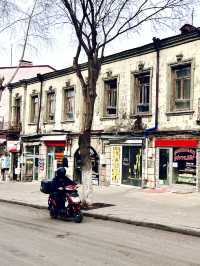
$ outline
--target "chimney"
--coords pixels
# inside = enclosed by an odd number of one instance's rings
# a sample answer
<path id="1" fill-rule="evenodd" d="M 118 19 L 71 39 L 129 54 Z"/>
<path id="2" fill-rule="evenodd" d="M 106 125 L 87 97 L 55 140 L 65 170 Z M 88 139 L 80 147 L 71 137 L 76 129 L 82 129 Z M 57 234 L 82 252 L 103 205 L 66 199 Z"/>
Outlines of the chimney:
<path id="1" fill-rule="evenodd" d="M 186 34 L 191 33 L 197 31 L 197 28 L 192 25 L 188 24 L 185 24 L 180 28 L 181 34 Z"/>
<path id="2" fill-rule="evenodd" d="M 24 60 L 20 60 L 19 62 L 20 66 L 33 66 L 33 63 L 30 61 Z"/>

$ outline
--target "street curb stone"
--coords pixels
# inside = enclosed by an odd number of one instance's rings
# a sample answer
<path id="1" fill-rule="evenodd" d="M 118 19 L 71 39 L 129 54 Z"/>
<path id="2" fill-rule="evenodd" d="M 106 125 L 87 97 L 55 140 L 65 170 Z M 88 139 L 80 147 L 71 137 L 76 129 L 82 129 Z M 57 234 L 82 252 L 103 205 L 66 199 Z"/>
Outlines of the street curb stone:
<path id="1" fill-rule="evenodd" d="M 191 236 L 200 237 L 200 230 L 197 230 L 189 228 L 181 228 L 176 226 L 150 222 L 145 221 L 133 220 L 125 219 L 109 215 L 96 214 L 88 211 L 82 211 L 84 215 L 84 216 L 89 217 L 96 219 L 106 220 L 110 221 L 123 223 L 127 224 L 131 224 L 136 226 L 140 226 L 149 228 L 162 230 L 165 231 L 178 233 Z M 15 200 L 12 200 L 0 199 L 0 202 L 2 202 L 20 205 L 39 209 L 49 209 L 45 206 L 37 204 L 33 204 Z"/>

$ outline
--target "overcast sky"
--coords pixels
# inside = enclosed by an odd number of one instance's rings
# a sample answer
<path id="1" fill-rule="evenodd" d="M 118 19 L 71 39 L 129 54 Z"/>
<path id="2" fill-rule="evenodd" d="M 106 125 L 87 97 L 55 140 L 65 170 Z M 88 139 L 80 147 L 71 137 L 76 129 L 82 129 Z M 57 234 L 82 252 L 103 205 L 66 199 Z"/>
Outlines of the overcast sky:
<path id="1" fill-rule="evenodd" d="M 24 59 L 31 61 L 35 64 L 47 64 L 57 69 L 65 68 L 72 65 L 73 56 L 75 55 L 76 47 L 74 42 L 72 38 L 70 30 L 61 30 L 54 35 L 54 39 L 48 44 L 41 42 L 37 44 L 37 51 L 34 47 L 29 47 L 26 51 Z M 143 45 L 152 42 L 152 38 L 155 37 L 163 38 L 175 35 L 180 33 L 179 29 L 181 25 L 177 25 L 175 29 L 171 30 L 157 31 L 152 30 L 150 26 L 146 26 L 141 30 L 139 34 L 134 34 L 127 36 L 125 35 L 111 43 L 110 47 L 107 47 L 106 54 L 111 54 Z M 11 46 L 12 48 L 12 65 L 17 65 L 21 54 L 21 46 L 19 46 L 18 37 L 16 36 L 14 40 L 10 41 L 9 36 L 5 35 L 1 36 L 3 40 L 2 44 L 0 44 L 0 66 L 11 66 Z M 200 26 L 198 19 L 199 13 L 196 8 L 194 15 L 194 26 Z M 191 14 L 188 14 L 188 18 L 186 19 L 185 23 L 192 23 Z"/>

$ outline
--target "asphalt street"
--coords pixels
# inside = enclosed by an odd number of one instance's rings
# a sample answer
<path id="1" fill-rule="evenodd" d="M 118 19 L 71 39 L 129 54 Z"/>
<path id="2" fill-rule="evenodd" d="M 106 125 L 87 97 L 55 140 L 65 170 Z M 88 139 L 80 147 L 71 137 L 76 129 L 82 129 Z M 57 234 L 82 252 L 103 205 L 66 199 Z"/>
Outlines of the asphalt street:
<path id="1" fill-rule="evenodd" d="M 41 210 L 12 204 L 0 203 L 0 265 L 5 266 L 12 265 L 16 266 L 43 265 L 53 266 L 62 265 L 100 266 L 107 265 L 119 266 L 127 265 L 154 266 L 158 265 L 181 266 L 190 266 L 200 265 L 200 238 L 173 233 L 114 222 L 106 221 L 85 217 L 83 223 L 77 224 L 71 221 L 54 220 L 50 219 L 47 210 Z"/>

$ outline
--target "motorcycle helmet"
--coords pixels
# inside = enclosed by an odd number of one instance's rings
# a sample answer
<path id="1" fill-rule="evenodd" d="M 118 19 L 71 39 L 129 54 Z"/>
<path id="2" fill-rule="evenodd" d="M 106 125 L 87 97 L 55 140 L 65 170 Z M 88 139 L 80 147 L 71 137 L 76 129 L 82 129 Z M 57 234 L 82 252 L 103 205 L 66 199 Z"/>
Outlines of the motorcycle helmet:
<path id="1" fill-rule="evenodd" d="M 64 167 L 60 167 L 56 170 L 56 174 L 57 176 L 62 178 L 65 177 L 66 173 L 66 171 Z"/>

